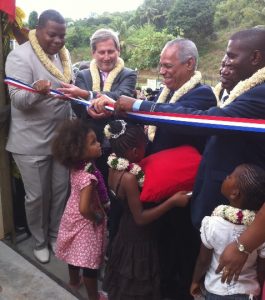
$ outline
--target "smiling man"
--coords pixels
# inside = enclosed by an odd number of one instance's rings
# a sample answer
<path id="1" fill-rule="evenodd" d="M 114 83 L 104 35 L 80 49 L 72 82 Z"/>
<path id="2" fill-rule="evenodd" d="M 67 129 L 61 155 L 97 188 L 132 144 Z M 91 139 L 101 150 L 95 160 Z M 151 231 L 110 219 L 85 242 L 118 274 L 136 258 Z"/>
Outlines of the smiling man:
<path id="1" fill-rule="evenodd" d="M 25 200 L 25 207 L 28 226 L 35 241 L 34 255 L 39 262 L 44 263 L 49 261 L 48 243 L 54 250 L 59 225 L 67 197 L 69 179 L 68 170 L 53 159 L 51 152 L 51 142 L 54 136 L 56 127 L 64 120 L 69 119 L 71 115 L 71 104 L 48 94 L 49 88 L 58 88 L 61 82 L 69 83 L 72 78 L 72 72 L 69 54 L 64 46 L 66 30 L 66 24 L 64 18 L 55 10 L 46 10 L 40 15 L 37 28 L 29 32 L 29 41 L 17 47 L 8 55 L 6 63 L 6 75 L 27 83 L 37 89 L 40 93 L 33 93 L 13 87 L 9 88 L 11 103 L 11 122 L 6 149 L 11 152 L 21 174 L 26 193 Z"/>

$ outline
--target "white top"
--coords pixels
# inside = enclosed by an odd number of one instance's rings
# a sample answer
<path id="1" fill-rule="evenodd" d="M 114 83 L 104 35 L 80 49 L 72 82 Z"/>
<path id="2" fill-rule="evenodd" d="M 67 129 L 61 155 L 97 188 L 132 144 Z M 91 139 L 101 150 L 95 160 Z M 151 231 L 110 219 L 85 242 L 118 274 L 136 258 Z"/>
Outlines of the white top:
<path id="1" fill-rule="evenodd" d="M 221 217 L 217 216 L 206 216 L 202 221 L 201 230 L 201 239 L 203 244 L 209 249 L 213 249 L 213 254 L 211 263 L 205 278 L 205 287 L 208 292 L 219 295 L 247 294 L 256 296 L 260 294 L 260 287 L 257 278 L 257 259 L 258 255 L 263 258 L 265 258 L 265 243 L 260 247 L 249 255 L 247 260 L 242 270 L 238 281 L 233 281 L 229 284 L 220 282 L 222 273 L 216 274 L 215 271 L 219 263 L 219 259 L 225 247 L 232 242 L 246 229 L 246 225 L 237 225 L 225 220 Z"/>

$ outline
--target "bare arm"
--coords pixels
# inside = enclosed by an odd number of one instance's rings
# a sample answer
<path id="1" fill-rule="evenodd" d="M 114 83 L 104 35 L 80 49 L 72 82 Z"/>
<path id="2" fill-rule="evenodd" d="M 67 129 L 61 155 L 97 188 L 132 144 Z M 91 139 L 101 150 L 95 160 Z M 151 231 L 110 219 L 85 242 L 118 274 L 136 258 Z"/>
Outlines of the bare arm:
<path id="1" fill-rule="evenodd" d="M 140 197 L 140 193 L 138 189 L 138 184 L 135 175 L 129 174 L 131 173 L 126 173 L 122 179 L 122 184 L 125 191 L 125 195 L 128 200 L 129 206 L 135 221 L 139 225 L 144 225 L 152 222 L 156 220 L 172 208 L 176 206 L 185 207 L 189 201 L 190 197 L 186 193 L 188 192 L 179 192 L 175 194 L 171 197 L 159 205 L 153 208 L 149 209 L 144 209 L 139 199 Z"/>
<path id="2" fill-rule="evenodd" d="M 94 206 L 92 202 L 95 197 L 96 197 L 95 184 L 93 181 L 91 184 L 85 187 L 81 190 L 80 197 L 79 210 L 81 214 L 84 218 L 88 219 L 96 223 L 100 222 L 99 221 L 99 217 L 102 217 L 103 220 L 103 214 L 100 213 L 102 213 L 100 210 L 96 211 Z"/>
<path id="3" fill-rule="evenodd" d="M 236 241 L 226 247 L 222 254 L 220 258 L 219 265 L 216 271 L 218 274 L 225 267 L 229 271 L 225 277 L 224 273 L 222 277 L 222 282 L 226 282 L 230 283 L 234 277 L 234 280 L 238 280 L 239 275 L 247 259 L 248 255 L 245 253 L 238 250 Z M 254 221 L 248 229 L 243 232 L 239 238 L 239 242 L 244 245 L 248 252 L 251 252 L 255 249 L 259 247 L 265 240 L 265 203 L 262 207 L 258 212 Z"/>
<path id="4" fill-rule="evenodd" d="M 201 294 L 200 284 L 210 265 L 212 257 L 213 249 L 209 249 L 202 244 L 201 245 L 200 252 L 198 257 L 196 263 L 193 275 L 192 283 L 190 288 L 190 292 L 193 297 L 197 296 Z"/>

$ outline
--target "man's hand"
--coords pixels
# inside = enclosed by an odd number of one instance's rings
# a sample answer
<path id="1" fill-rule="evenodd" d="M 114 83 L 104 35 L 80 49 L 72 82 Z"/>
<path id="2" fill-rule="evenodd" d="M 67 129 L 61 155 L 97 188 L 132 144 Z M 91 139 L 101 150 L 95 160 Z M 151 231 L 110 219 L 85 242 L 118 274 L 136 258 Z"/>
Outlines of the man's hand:
<path id="1" fill-rule="evenodd" d="M 88 91 L 81 89 L 78 87 L 72 84 L 65 83 L 61 82 L 62 88 L 57 88 L 58 91 L 63 93 L 68 97 L 76 98 L 81 97 L 79 98 L 87 99 L 88 95 Z"/>
<path id="2" fill-rule="evenodd" d="M 32 87 L 42 94 L 46 94 L 45 95 L 49 94 L 49 91 L 51 87 L 51 82 L 47 80 L 39 80 L 35 82 Z"/>
<path id="3" fill-rule="evenodd" d="M 92 108 L 98 113 L 104 113 L 108 112 L 105 107 L 106 106 L 108 105 L 113 106 L 113 105 L 115 102 L 115 101 L 108 97 L 104 95 L 100 95 L 100 97 L 91 101 L 91 108 Z"/>
<path id="4" fill-rule="evenodd" d="M 126 112 L 131 112 L 133 109 L 132 110 L 134 102 L 138 99 L 136 99 L 126 96 L 122 96 L 116 101 L 115 106 L 115 111 L 123 113 Z"/>
<path id="5" fill-rule="evenodd" d="M 94 119 L 101 119 L 110 117 L 112 114 L 112 112 L 106 110 L 105 107 L 107 105 L 113 105 L 113 104 L 115 101 L 108 97 L 104 95 L 100 95 L 100 97 L 91 101 L 91 105 L 87 110 L 88 114 Z"/>

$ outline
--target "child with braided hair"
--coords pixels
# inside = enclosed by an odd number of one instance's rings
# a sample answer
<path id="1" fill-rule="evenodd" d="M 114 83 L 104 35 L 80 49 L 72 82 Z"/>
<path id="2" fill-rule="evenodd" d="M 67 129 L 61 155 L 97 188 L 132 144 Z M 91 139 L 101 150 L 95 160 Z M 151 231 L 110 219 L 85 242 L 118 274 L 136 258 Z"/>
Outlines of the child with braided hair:
<path id="1" fill-rule="evenodd" d="M 256 212 L 261 208 L 265 201 L 265 171 L 256 165 L 246 164 L 240 164 L 223 182 L 221 188 L 222 194 L 229 200 L 230 206 L 226 205 L 221 205 L 215 208 L 211 216 L 204 217 L 200 230 L 202 243 L 201 248 L 196 264 L 190 291 L 193 297 L 201 295 L 201 282 L 205 276 L 204 283 L 206 291 L 206 300 L 232 299 L 237 300 L 260 299 L 261 288 L 263 285 L 265 277 L 265 243 L 251 253 L 247 251 L 238 239 L 241 233 L 252 223 L 255 218 Z M 226 277 L 229 270 L 224 267 L 222 275 L 215 272 L 218 265 L 220 256 L 226 246 L 234 241 L 238 244 L 238 251 L 245 252 L 248 256 L 247 260 L 242 270 L 238 280 L 231 283 L 225 283 L 222 277 Z"/>
<path id="2" fill-rule="evenodd" d="M 108 124 L 104 130 L 105 136 L 109 139 L 113 152 L 108 159 L 109 171 L 108 184 L 111 195 L 111 200 L 115 200 L 120 202 L 123 208 L 118 230 L 111 245 L 109 257 L 106 268 L 103 287 L 108 293 L 109 300 L 160 300 L 160 288 L 159 269 L 156 240 L 155 235 L 154 221 L 175 206 L 185 206 L 188 202 L 190 197 L 185 191 L 176 193 L 164 202 L 157 206 L 152 208 L 145 208 L 139 199 L 141 187 L 144 181 L 144 174 L 137 163 L 143 158 L 145 153 L 146 139 L 143 128 L 141 126 L 122 120 L 115 120 Z"/>

